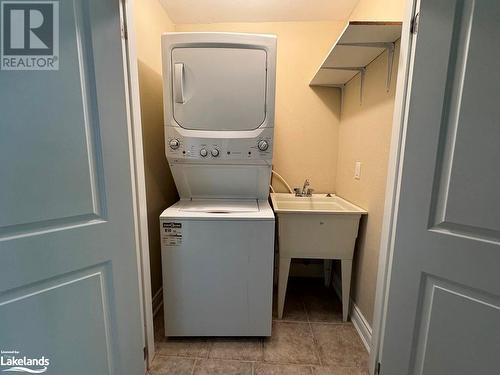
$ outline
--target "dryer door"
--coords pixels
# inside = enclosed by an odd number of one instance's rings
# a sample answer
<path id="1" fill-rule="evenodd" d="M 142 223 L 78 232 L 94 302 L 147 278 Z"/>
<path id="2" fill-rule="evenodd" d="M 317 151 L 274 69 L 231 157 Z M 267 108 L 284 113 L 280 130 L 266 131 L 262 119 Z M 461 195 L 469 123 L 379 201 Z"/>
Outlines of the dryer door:
<path id="1" fill-rule="evenodd" d="M 173 112 L 175 121 L 183 128 L 193 130 L 226 131 L 245 131 L 257 129 L 264 121 L 266 117 L 266 51 L 261 49 L 233 48 L 173 48 L 171 57 L 172 91 Z"/>

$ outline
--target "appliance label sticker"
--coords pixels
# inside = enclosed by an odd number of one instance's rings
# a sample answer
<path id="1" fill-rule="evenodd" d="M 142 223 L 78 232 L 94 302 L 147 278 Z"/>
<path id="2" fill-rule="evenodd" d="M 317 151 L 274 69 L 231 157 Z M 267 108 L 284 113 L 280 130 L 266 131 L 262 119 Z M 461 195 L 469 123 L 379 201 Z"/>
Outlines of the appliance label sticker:
<path id="1" fill-rule="evenodd" d="M 182 223 L 169 222 L 171 223 L 162 223 L 162 242 L 164 246 L 177 246 L 182 244 Z"/>

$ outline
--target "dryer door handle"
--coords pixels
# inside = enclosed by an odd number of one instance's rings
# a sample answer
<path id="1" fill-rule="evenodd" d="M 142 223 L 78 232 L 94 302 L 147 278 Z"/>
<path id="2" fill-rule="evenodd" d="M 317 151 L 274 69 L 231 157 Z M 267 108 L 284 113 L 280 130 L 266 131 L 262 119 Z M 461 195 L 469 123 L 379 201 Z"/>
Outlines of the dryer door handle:
<path id="1" fill-rule="evenodd" d="M 173 89 L 174 93 L 173 92 L 174 96 L 175 103 L 178 103 L 182 104 L 185 102 L 184 97 L 184 91 L 183 87 L 184 83 L 184 64 L 182 63 L 175 63 L 174 66 L 174 77 L 173 81 L 174 85 Z"/>

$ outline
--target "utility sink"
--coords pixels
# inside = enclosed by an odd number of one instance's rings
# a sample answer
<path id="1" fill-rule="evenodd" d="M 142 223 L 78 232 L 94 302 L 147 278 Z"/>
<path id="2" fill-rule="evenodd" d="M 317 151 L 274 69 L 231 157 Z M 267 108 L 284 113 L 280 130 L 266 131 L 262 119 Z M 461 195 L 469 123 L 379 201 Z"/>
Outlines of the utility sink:
<path id="1" fill-rule="evenodd" d="M 325 194 L 314 194 L 309 197 L 298 197 L 293 194 L 279 193 L 272 193 L 271 198 L 274 211 L 279 214 L 282 213 L 309 213 L 332 214 L 366 214 L 366 211 L 343 199 L 335 195 L 328 196 Z"/>
<path id="2" fill-rule="evenodd" d="M 341 260 L 341 265 L 343 320 L 347 320 L 352 263 L 355 242 L 358 234 L 359 223 L 361 216 L 367 214 L 365 210 L 335 195 L 315 194 L 309 197 L 298 197 L 293 194 L 272 193 L 271 198 L 273 209 L 277 216 L 278 228 L 279 274 L 278 297 L 278 316 L 282 317 L 290 263 L 292 258 L 309 258 L 325 260 L 325 269 L 331 270 L 331 260 Z M 330 278 L 325 270 L 325 283 L 330 284 Z"/>

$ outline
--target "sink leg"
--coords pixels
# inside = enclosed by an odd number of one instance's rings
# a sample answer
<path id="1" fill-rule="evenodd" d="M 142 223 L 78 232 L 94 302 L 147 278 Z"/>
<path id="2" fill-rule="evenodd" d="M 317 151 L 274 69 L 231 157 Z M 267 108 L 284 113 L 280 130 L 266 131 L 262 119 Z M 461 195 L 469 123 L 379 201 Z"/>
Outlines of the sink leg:
<path id="1" fill-rule="evenodd" d="M 325 287 L 329 287 L 331 285 L 332 273 L 332 268 L 333 260 L 325 259 L 323 260 L 324 264 L 324 283 Z"/>
<path id="2" fill-rule="evenodd" d="M 279 266 L 278 294 L 278 319 L 282 319 L 283 315 L 284 305 L 286 293 L 288 278 L 291 259 L 292 258 L 280 257 Z"/>
<path id="3" fill-rule="evenodd" d="M 351 274 L 352 266 L 352 260 L 341 260 L 341 267 L 342 289 L 342 307 L 343 321 L 346 322 L 348 318 L 349 309 L 350 295 Z"/>

